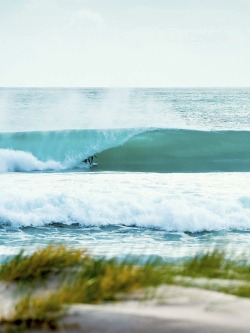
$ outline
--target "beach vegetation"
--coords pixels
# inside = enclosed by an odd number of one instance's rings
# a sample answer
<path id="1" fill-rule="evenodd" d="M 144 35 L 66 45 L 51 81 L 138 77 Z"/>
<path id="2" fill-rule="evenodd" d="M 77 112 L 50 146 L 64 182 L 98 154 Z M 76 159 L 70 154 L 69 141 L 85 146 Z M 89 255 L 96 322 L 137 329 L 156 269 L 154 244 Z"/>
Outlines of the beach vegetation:
<path id="1" fill-rule="evenodd" d="M 82 257 L 87 253 L 83 250 L 71 249 L 63 245 L 58 246 L 50 245 L 44 248 L 40 249 L 30 255 L 25 255 L 23 250 L 17 255 L 9 261 L 5 263 L 0 266 L 0 280 L 11 282 L 16 281 L 24 281 L 40 280 L 45 278 L 52 273 L 57 274 L 69 267 L 73 267 L 79 265 L 82 261 Z"/>
<path id="2" fill-rule="evenodd" d="M 215 249 L 203 254 L 199 254 L 183 262 L 166 263 L 162 261 L 150 259 L 142 264 L 138 260 L 127 258 L 123 260 L 100 258 L 93 257 L 84 250 L 77 250 L 63 246 L 50 245 L 45 248 L 38 250 L 30 255 L 26 255 L 22 252 L 0 267 L 0 279 L 9 282 L 18 286 L 22 281 L 26 283 L 27 288 L 22 289 L 22 295 L 18 297 L 14 313 L 8 319 L 2 319 L 2 323 L 10 325 L 20 325 L 26 328 L 33 327 L 56 327 L 58 320 L 64 312 L 66 305 L 77 303 L 86 303 L 95 304 L 103 302 L 121 300 L 129 293 L 138 290 L 146 291 L 148 287 L 154 287 L 164 284 L 169 284 L 198 287 L 215 290 L 244 297 L 250 297 L 250 265 L 245 259 L 239 260 L 231 258 L 223 251 Z M 40 282 L 48 279 L 49 275 L 53 277 L 45 288 L 51 291 L 47 292 Z M 38 284 L 31 284 L 34 291 L 27 287 L 35 280 Z"/>
<path id="3" fill-rule="evenodd" d="M 93 259 L 83 263 L 74 277 L 64 283 L 64 284 L 60 291 L 61 298 L 67 303 L 99 303 L 105 301 L 113 301 L 119 299 L 119 297 L 125 293 L 151 286 L 156 286 L 167 281 L 167 271 L 161 267 L 152 262 L 149 262 L 143 265 L 132 263 L 127 260 L 123 262 L 118 262 L 114 259 L 108 260 L 102 259 Z"/>
<path id="4" fill-rule="evenodd" d="M 193 277 L 221 278 L 228 278 L 229 276 L 230 268 L 232 268 L 233 262 L 229 262 L 226 258 L 225 252 L 217 249 L 215 249 L 202 254 L 198 254 L 192 258 L 182 263 L 182 275 L 185 275 Z"/>
<path id="5" fill-rule="evenodd" d="M 22 298 L 16 304 L 14 312 L 10 315 L 8 319 L 2 319 L 1 323 L 5 325 L 7 332 L 16 331 L 24 331 L 27 329 L 37 328 L 54 329 L 58 328 L 58 320 L 65 312 L 63 304 L 58 297 L 57 293 L 52 293 L 44 296 L 38 295 L 33 296 L 29 295 Z"/>

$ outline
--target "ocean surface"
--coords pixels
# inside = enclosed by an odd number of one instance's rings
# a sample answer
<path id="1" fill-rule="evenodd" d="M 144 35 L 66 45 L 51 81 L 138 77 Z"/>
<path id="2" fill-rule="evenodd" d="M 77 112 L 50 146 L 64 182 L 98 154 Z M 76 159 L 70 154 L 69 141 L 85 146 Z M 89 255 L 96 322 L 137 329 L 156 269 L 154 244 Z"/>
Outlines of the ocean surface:
<path id="1" fill-rule="evenodd" d="M 233 255 L 250 255 L 250 88 L 129 89 L 106 89 L 102 88 L 76 89 L 0 88 L 0 262 L 17 253 L 23 248 L 28 252 L 53 242 L 86 248 L 95 255 L 123 258 L 128 255 L 144 258 L 155 256 L 167 261 L 184 259 L 214 247 L 223 248 Z M 99 164 L 93 168 L 82 161 L 91 155 L 97 155 L 93 161 Z"/>

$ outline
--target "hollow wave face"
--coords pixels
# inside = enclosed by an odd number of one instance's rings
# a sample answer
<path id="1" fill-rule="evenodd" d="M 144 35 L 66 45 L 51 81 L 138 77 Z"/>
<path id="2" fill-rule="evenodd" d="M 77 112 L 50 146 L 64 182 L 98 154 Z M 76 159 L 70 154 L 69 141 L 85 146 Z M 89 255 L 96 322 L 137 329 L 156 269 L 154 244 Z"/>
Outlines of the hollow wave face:
<path id="1" fill-rule="evenodd" d="M 164 129 L 122 129 L 120 130 L 74 130 L 46 132 L 0 133 L 0 171 L 30 171 L 75 169 L 80 166 L 83 159 L 95 153 L 98 157 L 98 171 L 173 172 L 213 172 L 250 171 L 250 131 L 207 131 Z"/>
<path id="2" fill-rule="evenodd" d="M 131 137 L 141 131 L 140 129 L 127 129 L 123 130 L 69 130 L 42 132 L 27 132 L 5 133 L 0 133 L 0 172 L 20 171 L 41 171 L 54 170 L 58 171 L 68 169 L 72 170 L 78 167 L 84 159 L 91 155 L 98 153 L 106 149 L 122 144 Z"/>
<path id="3" fill-rule="evenodd" d="M 204 131 L 178 130 L 157 130 L 139 134 L 130 139 L 122 146 L 109 149 L 101 153 L 100 158 L 102 162 L 101 168 L 109 170 L 134 171 L 159 172 L 203 172 L 226 171 L 250 171 L 250 132 L 230 131 L 212 131 L 208 132 Z"/>

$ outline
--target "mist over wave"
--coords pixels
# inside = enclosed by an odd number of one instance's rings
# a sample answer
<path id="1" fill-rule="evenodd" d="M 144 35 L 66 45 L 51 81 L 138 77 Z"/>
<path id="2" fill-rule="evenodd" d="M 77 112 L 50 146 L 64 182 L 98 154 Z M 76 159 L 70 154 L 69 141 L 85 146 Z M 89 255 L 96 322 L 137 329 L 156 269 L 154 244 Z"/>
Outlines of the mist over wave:
<path id="1" fill-rule="evenodd" d="M 250 99 L 249 88 L 228 89 L 224 88 L 192 88 L 137 88 L 133 89 L 121 88 L 108 89 L 102 88 L 67 89 L 51 88 L 20 88 L 16 89 L 0 88 L 0 131 L 10 132 L 23 131 L 46 131 L 51 130 L 105 128 L 140 128 L 144 127 L 181 128 L 201 130 L 249 130 L 250 118 Z"/>
<path id="2" fill-rule="evenodd" d="M 117 88 L 113 89 L 98 88 L 74 89 L 42 89 L 6 89 L 0 88 L 0 112 L 1 116 L 0 131 L 18 132 L 33 131 L 44 131 L 74 129 L 111 128 L 115 129 L 120 128 L 157 127 L 162 126 L 167 115 L 166 127 L 172 126 L 185 127 L 187 121 L 171 108 L 171 101 L 159 100 L 158 95 L 158 90 Z M 11 122 L 8 120 L 12 118 Z"/>

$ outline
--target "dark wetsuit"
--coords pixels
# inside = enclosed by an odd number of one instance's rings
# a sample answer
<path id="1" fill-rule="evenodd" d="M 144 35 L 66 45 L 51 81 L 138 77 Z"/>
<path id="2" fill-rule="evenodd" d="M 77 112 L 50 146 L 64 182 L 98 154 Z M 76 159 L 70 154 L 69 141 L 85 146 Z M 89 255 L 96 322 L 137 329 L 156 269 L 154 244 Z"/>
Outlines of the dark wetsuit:
<path id="1" fill-rule="evenodd" d="M 94 155 L 92 156 L 90 156 L 86 159 L 82 161 L 85 163 L 89 163 L 91 166 L 93 162 L 93 158 L 95 157 L 98 158 Z"/>

